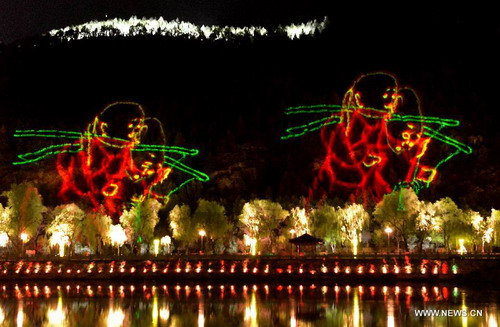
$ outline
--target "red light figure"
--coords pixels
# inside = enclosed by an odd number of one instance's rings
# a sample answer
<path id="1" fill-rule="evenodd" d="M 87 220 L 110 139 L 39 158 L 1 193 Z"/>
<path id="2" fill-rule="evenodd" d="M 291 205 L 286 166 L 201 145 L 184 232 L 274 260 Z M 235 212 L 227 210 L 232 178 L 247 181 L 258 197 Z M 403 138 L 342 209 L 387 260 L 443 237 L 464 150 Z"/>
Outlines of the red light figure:
<path id="1" fill-rule="evenodd" d="M 310 192 L 310 196 L 324 196 L 333 192 L 350 196 L 352 201 L 362 198 L 365 203 L 371 200 L 376 202 L 392 190 L 394 185 L 402 182 L 410 186 L 415 177 L 420 178 L 427 177 L 426 181 L 434 179 L 435 171 L 429 176 L 422 175 L 422 169 L 433 171 L 432 167 L 424 168 L 422 165 L 416 177 L 420 157 L 426 152 L 430 138 L 423 136 L 420 124 L 414 122 L 402 123 L 390 121 L 404 100 L 403 95 L 409 90 L 401 90 L 393 76 L 381 73 L 362 75 L 345 94 L 340 112 L 334 112 L 330 119 L 339 122 L 332 127 L 327 123 L 321 130 L 321 140 L 326 153 Z"/>

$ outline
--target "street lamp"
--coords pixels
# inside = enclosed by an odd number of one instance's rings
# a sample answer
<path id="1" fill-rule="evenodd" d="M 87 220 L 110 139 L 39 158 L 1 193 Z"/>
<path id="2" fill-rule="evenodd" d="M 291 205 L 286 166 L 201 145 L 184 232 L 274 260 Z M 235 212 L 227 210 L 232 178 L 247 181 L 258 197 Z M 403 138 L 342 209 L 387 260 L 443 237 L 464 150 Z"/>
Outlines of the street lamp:
<path id="1" fill-rule="evenodd" d="M 391 227 L 387 226 L 384 230 L 387 234 L 387 253 L 389 253 L 390 241 L 390 235 L 393 231 L 393 229 Z"/>
<path id="2" fill-rule="evenodd" d="M 202 229 L 203 230 L 199 230 L 199 233 L 198 233 L 201 238 L 201 251 L 203 254 L 203 237 L 206 236 L 206 231 Z"/>

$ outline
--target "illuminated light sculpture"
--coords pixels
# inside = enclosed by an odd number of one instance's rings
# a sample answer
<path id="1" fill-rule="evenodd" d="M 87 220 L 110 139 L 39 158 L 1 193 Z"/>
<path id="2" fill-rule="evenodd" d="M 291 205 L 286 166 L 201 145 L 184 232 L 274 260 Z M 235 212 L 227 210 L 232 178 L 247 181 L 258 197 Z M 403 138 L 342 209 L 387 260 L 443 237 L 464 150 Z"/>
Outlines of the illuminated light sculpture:
<path id="1" fill-rule="evenodd" d="M 118 250 L 118 256 L 120 251 L 120 247 L 127 241 L 127 236 L 125 232 L 125 231 L 121 225 L 117 224 L 118 225 L 112 225 L 110 226 L 109 235 L 112 245 L 116 245 Z"/>
<path id="2" fill-rule="evenodd" d="M 9 241 L 9 237 L 8 237 L 7 233 L 3 232 L 0 232 L 0 247 L 6 247 Z"/>
<path id="3" fill-rule="evenodd" d="M 257 239 L 255 238 L 249 237 L 248 235 L 244 234 L 244 241 L 245 245 L 250 247 L 250 254 L 254 256 L 257 254 Z"/>
<path id="4" fill-rule="evenodd" d="M 64 257 L 65 253 L 65 247 L 69 242 L 69 237 L 66 233 L 67 229 L 67 225 L 63 224 L 57 231 L 53 232 L 49 240 L 49 244 L 52 246 L 56 246 L 57 244 L 59 251 L 59 255 L 60 257 Z"/>
<path id="5" fill-rule="evenodd" d="M 37 151 L 18 155 L 18 160 L 12 164 L 19 165 L 33 163 L 49 157 L 56 156 L 56 167 L 62 181 L 58 196 L 64 203 L 86 198 L 97 210 L 102 204 L 108 214 L 116 221 L 120 215 L 125 204 L 129 201 L 141 202 L 148 197 L 159 198 L 166 198 L 193 180 L 204 182 L 210 180 L 207 175 L 182 163 L 186 157 L 198 155 L 198 150 L 166 145 L 166 139 L 161 122 L 154 118 L 147 118 L 141 105 L 133 102 L 116 102 L 107 106 L 96 116 L 83 133 L 70 131 L 48 130 L 17 130 L 13 136 L 20 138 L 32 137 L 43 138 L 54 138 L 68 140 L 68 142 L 48 146 Z M 156 189 L 168 178 L 173 171 L 179 171 L 188 175 L 187 179 L 165 195 L 157 193 Z"/>
<path id="6" fill-rule="evenodd" d="M 366 203 L 370 200 L 377 202 L 386 194 L 397 188 L 412 187 L 417 193 L 436 179 L 438 169 L 441 165 L 460 153 L 471 154 L 472 148 L 444 134 L 442 129 L 459 126 L 459 121 L 451 119 L 423 116 L 420 110 L 420 100 L 412 89 L 399 86 L 395 77 L 389 74 L 376 72 L 360 76 L 345 94 L 341 105 L 311 105 L 286 108 L 285 115 L 316 114 L 324 117 L 300 125 L 288 128 L 282 139 L 288 139 L 302 136 L 308 133 L 319 131 L 325 154 L 309 192 L 309 199 L 333 194 L 349 196 L 353 200 L 361 197 Z M 452 150 L 438 161 L 428 154 L 438 141 Z"/>
<path id="7" fill-rule="evenodd" d="M 201 240 L 201 253 L 203 253 L 204 249 L 203 244 L 203 240 L 206 235 L 206 231 L 202 229 L 203 230 L 199 230 L 198 235 L 200 236 Z"/>
<path id="8" fill-rule="evenodd" d="M 384 230 L 385 233 L 387 233 L 387 253 L 389 253 L 390 249 L 390 235 L 393 231 L 393 229 L 389 226 L 387 226 Z"/>
<path id="9" fill-rule="evenodd" d="M 166 253 L 169 254 L 170 254 L 170 249 L 172 241 L 171 242 L 171 237 L 168 235 L 165 236 L 160 239 L 161 246 L 162 245 L 167 247 Z"/>
<path id="10" fill-rule="evenodd" d="M 457 249 L 458 254 L 463 255 L 467 253 L 467 250 L 464 245 L 465 240 L 463 239 L 459 239 L 458 242 L 459 242 L 459 246 L 458 251 Z"/>
<path id="11" fill-rule="evenodd" d="M 160 240 L 159 239 L 155 239 L 153 242 L 154 246 L 154 255 L 158 257 L 159 251 Z"/>
<path id="12" fill-rule="evenodd" d="M 28 239 L 29 239 L 29 235 L 27 233 L 23 232 L 20 234 L 20 238 L 23 243 L 27 243 Z"/>

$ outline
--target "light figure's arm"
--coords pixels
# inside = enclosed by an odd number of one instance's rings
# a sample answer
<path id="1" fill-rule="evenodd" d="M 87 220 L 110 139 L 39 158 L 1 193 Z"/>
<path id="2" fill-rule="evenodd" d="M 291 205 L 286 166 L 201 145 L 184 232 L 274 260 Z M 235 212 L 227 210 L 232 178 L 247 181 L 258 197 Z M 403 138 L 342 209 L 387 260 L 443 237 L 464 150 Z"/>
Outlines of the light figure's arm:
<path id="1" fill-rule="evenodd" d="M 18 165 L 34 163 L 51 156 L 55 156 L 61 153 L 74 153 L 84 150 L 80 143 L 66 143 L 64 144 L 54 145 L 43 148 L 37 151 L 18 155 L 19 161 L 13 162 L 13 165 Z"/>
<path id="2" fill-rule="evenodd" d="M 329 114 L 329 116 L 318 119 L 305 124 L 291 127 L 286 129 L 286 135 L 280 137 L 284 140 L 302 136 L 308 133 L 317 131 L 326 126 L 338 123 L 342 121 L 341 114 L 343 110 L 341 106 L 337 105 L 331 105 L 322 104 L 318 105 L 313 105 L 290 107 L 285 109 L 285 115 L 310 114 Z"/>
<path id="3" fill-rule="evenodd" d="M 203 182 L 206 182 L 210 180 L 210 177 L 206 174 L 200 171 L 194 169 L 180 162 L 183 159 L 177 160 L 169 156 L 165 156 L 164 164 L 173 168 L 173 169 L 177 169 L 187 174 L 193 176 L 186 180 L 178 186 L 169 192 L 167 196 L 171 195 L 179 190 L 190 182 L 196 180 Z"/>

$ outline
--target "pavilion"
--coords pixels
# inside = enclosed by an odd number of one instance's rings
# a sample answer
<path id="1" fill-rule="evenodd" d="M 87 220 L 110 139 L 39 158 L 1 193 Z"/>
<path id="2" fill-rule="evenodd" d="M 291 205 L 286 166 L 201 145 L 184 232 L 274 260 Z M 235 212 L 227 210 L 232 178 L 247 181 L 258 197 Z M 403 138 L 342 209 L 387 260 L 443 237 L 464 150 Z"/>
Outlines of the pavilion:
<path id="1" fill-rule="evenodd" d="M 319 244 L 323 244 L 324 242 L 322 239 L 318 238 L 312 236 L 307 233 L 304 233 L 304 234 L 298 237 L 289 240 L 289 243 L 294 244 L 296 247 L 296 253 L 315 253 L 316 251 L 316 246 Z"/>

